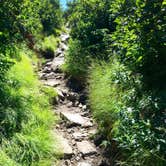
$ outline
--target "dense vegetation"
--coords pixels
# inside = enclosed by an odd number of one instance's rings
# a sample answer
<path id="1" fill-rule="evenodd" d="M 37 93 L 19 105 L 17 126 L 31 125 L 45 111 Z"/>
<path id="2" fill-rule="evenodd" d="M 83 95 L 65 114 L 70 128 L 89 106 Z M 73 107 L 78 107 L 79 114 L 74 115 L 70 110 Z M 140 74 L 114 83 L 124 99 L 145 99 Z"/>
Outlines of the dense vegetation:
<path id="1" fill-rule="evenodd" d="M 15 0 L 2 0 L 0 3 L 0 157 L 0 165 L 7 166 L 40 165 L 50 165 L 55 162 L 59 154 L 56 150 L 57 147 L 55 138 L 51 134 L 51 129 L 55 119 L 51 112 L 51 108 L 49 102 L 51 99 L 49 96 L 53 97 L 57 94 L 51 89 L 44 88 L 38 81 L 37 76 L 35 76 L 33 64 L 37 63 L 36 54 L 43 53 L 47 53 L 55 49 L 57 40 L 56 37 L 59 33 L 62 23 L 61 10 L 58 0 Z M 48 38 L 56 42 L 51 45 L 48 41 Z"/>
<path id="2" fill-rule="evenodd" d="M 110 157 L 112 164 L 127 165 L 165 166 L 166 160 L 165 158 L 166 154 L 166 137 L 165 132 L 166 104 L 166 58 L 165 54 L 166 50 L 165 38 L 166 20 L 165 16 L 166 8 L 166 0 L 104 0 L 74 0 L 68 3 L 68 9 L 65 14 L 68 19 L 71 29 L 70 33 L 71 37 L 69 49 L 66 55 L 66 63 L 64 66 L 64 70 L 79 79 L 82 77 L 88 81 L 89 89 L 89 102 L 95 118 L 99 125 L 104 142 L 110 150 Z"/>

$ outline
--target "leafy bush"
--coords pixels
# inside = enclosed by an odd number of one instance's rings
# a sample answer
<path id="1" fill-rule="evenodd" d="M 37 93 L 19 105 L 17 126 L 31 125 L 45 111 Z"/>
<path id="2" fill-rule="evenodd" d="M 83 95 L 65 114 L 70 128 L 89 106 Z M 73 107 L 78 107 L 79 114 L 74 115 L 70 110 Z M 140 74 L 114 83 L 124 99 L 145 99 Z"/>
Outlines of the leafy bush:
<path id="1" fill-rule="evenodd" d="M 164 116 L 164 111 L 161 110 L 161 106 L 165 107 L 164 106 L 163 100 L 159 99 L 156 93 L 150 95 L 148 91 L 142 91 L 143 87 L 142 88 L 141 78 L 139 75 L 135 76 L 125 67 L 117 62 L 118 61 L 113 60 L 110 64 L 97 62 L 99 63 L 95 63 L 92 68 L 90 73 L 89 84 L 90 84 L 89 91 L 89 101 L 95 118 L 99 125 L 101 131 L 105 139 L 113 143 L 115 140 L 118 144 L 118 148 L 122 149 L 119 155 L 115 154 L 116 149 L 111 149 L 115 153 L 110 155 L 114 163 L 115 165 L 115 161 L 120 164 L 121 165 L 133 165 L 134 162 L 136 166 L 137 165 L 156 165 L 160 166 L 164 165 L 165 161 L 164 157 L 165 153 Z M 110 148 L 115 148 L 113 144 Z M 112 155 L 117 156 L 113 159 Z M 116 160 L 120 160 L 119 162 Z"/>

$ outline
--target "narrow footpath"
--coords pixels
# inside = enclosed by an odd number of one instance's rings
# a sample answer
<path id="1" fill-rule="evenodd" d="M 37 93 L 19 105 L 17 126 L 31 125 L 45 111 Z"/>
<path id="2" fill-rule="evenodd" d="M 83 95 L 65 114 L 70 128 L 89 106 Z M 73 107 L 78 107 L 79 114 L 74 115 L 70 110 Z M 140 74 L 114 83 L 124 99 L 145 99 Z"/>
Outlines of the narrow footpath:
<path id="1" fill-rule="evenodd" d="M 100 151 L 93 142 L 92 137 L 96 132 L 97 128 L 92 118 L 89 110 L 86 104 L 82 90 L 82 89 L 77 81 L 73 81 L 72 79 L 66 78 L 65 74 L 61 72 L 60 66 L 64 63 L 65 59 L 64 56 L 65 52 L 68 48 L 67 44 L 69 39 L 69 35 L 64 33 L 60 37 L 61 41 L 58 48 L 55 53 L 55 57 L 52 59 L 48 59 L 44 65 L 39 73 L 40 78 L 44 85 L 53 87 L 57 90 L 58 94 L 57 104 L 53 107 L 55 108 L 55 113 L 59 115 L 62 119 L 60 123 L 55 127 L 55 131 L 62 143 L 64 153 L 64 157 L 61 160 L 60 166 L 102 166 L 103 160 L 101 156 Z"/>

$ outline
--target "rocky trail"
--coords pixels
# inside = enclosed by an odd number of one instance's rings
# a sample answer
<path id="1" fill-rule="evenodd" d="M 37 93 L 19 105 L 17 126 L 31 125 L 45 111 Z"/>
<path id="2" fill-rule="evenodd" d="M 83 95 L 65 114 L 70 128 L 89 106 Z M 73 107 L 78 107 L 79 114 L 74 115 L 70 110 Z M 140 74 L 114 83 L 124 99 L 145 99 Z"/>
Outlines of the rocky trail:
<path id="1" fill-rule="evenodd" d="M 97 132 L 97 127 L 92 118 L 88 107 L 85 100 L 84 90 L 77 81 L 66 77 L 62 72 L 60 68 L 65 61 L 64 56 L 66 50 L 68 49 L 67 44 L 69 38 L 69 34 L 62 34 L 60 37 L 61 41 L 58 48 L 55 53 L 55 57 L 52 59 L 47 59 L 46 63 L 43 66 L 39 73 L 40 78 L 44 85 L 53 87 L 57 90 L 58 94 L 57 104 L 55 104 L 54 109 L 55 113 L 59 115 L 62 119 L 60 123 L 55 127 L 55 132 L 58 136 L 62 143 L 64 153 L 64 157 L 61 160 L 60 166 L 103 166 L 107 165 L 103 163 L 103 159 L 99 148 L 95 146 L 94 141 L 93 143 L 92 136 Z"/>

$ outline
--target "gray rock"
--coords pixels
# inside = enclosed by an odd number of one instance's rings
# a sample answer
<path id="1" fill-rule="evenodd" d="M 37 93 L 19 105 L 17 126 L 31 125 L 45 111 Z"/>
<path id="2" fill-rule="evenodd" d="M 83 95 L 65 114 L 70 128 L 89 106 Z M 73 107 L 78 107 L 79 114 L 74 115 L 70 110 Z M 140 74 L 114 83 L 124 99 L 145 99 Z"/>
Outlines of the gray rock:
<path id="1" fill-rule="evenodd" d="M 59 85 L 60 85 L 60 81 L 59 81 L 55 79 L 49 79 L 44 81 L 44 85 L 48 86 L 55 87 Z"/>
<path id="2" fill-rule="evenodd" d="M 55 73 L 53 72 L 51 72 L 44 75 L 44 77 L 48 79 L 55 79 Z"/>
<path id="3" fill-rule="evenodd" d="M 61 42 L 60 49 L 61 47 L 62 51 L 66 51 L 68 48 L 68 46 L 66 44 L 62 43 Z"/>
<path id="4" fill-rule="evenodd" d="M 52 61 L 50 61 L 46 63 L 45 66 L 50 67 L 52 63 Z"/>
<path id="5" fill-rule="evenodd" d="M 82 117 L 79 113 L 75 113 L 68 111 L 62 111 L 61 114 L 61 116 L 68 120 L 71 124 L 74 124 L 79 125 L 85 127 L 90 127 L 94 125 L 88 120 L 90 119 Z"/>
<path id="6" fill-rule="evenodd" d="M 77 142 L 77 147 L 78 149 L 84 156 L 96 154 L 97 152 L 96 148 L 93 146 L 91 142 L 87 141 L 83 141 L 81 142 Z"/>
<path id="7" fill-rule="evenodd" d="M 92 166 L 92 165 L 86 162 L 79 162 L 77 166 Z"/>
<path id="8" fill-rule="evenodd" d="M 55 57 L 57 57 L 63 54 L 63 52 L 59 47 L 55 52 Z"/>
<path id="9" fill-rule="evenodd" d="M 59 67 L 64 64 L 64 57 L 55 57 L 52 63 L 51 67 L 53 71 L 56 71 L 61 68 Z"/>
<path id="10" fill-rule="evenodd" d="M 64 100 L 65 98 L 65 97 L 62 92 L 61 90 L 57 89 L 56 89 L 58 96 L 59 99 Z"/>
<path id="11" fill-rule="evenodd" d="M 42 72 L 47 73 L 51 72 L 52 69 L 51 68 L 46 66 L 43 70 Z"/>
<path id="12" fill-rule="evenodd" d="M 73 132 L 73 137 L 76 141 L 80 141 L 88 135 L 86 134 L 84 134 L 80 132 L 75 132 L 74 134 Z"/>
<path id="13" fill-rule="evenodd" d="M 68 41 L 70 36 L 68 35 L 70 34 L 62 34 L 60 37 L 62 42 L 67 42 Z"/>
<path id="14" fill-rule="evenodd" d="M 69 141 L 64 137 L 62 133 L 57 131 L 56 129 L 54 133 L 56 136 L 55 137 L 57 141 L 58 139 L 59 145 L 59 147 L 58 147 L 61 153 L 62 151 L 63 154 L 63 159 L 71 159 L 73 154 L 74 154 L 71 146 L 69 143 Z"/>

